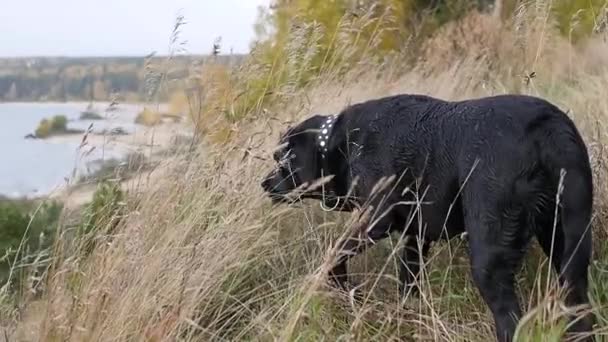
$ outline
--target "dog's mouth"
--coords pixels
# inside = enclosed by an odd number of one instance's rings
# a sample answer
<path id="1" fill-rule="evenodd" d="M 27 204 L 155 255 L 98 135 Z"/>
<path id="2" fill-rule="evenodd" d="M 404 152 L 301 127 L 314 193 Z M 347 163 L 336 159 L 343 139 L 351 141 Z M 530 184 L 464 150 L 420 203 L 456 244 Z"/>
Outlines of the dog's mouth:
<path id="1" fill-rule="evenodd" d="M 317 191 L 311 192 L 298 193 L 297 191 L 289 191 L 291 192 L 279 193 L 276 192 L 272 193 L 267 193 L 273 205 L 279 205 L 283 204 L 288 205 L 294 205 L 300 203 L 304 200 L 309 199 L 321 201 L 326 207 L 331 208 L 336 211 L 344 211 L 349 212 L 357 208 L 356 202 L 352 198 L 331 196 L 331 194 L 323 194 Z"/>
<path id="2" fill-rule="evenodd" d="M 272 193 L 268 195 L 270 197 L 272 204 L 289 204 L 295 202 L 295 200 L 291 198 L 286 194 L 280 194 Z"/>
<path id="3" fill-rule="evenodd" d="M 267 192 L 267 196 L 271 199 L 272 204 L 292 204 L 300 202 L 305 199 L 320 199 L 321 197 L 319 194 L 310 192 L 309 193 L 305 192 L 298 192 L 296 189 L 291 191 L 284 191 L 278 192 L 280 191 Z"/>
<path id="4" fill-rule="evenodd" d="M 308 199 L 318 200 L 331 202 L 336 201 L 336 195 L 331 191 L 325 191 L 318 181 L 311 184 L 307 182 L 303 183 L 297 187 L 288 189 L 277 185 L 273 185 L 271 178 L 266 178 L 268 179 L 261 184 L 265 192 L 273 204 L 292 204 L 300 202 L 303 200 Z"/>

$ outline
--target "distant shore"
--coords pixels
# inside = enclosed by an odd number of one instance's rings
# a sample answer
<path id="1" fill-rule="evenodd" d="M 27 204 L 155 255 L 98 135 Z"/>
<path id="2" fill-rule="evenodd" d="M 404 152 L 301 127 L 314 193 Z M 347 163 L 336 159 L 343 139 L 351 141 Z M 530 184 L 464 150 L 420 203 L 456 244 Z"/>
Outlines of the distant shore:
<path id="1" fill-rule="evenodd" d="M 4 191 L 0 196 L 8 200 L 42 200 L 50 198 L 72 203 L 75 202 L 69 197 L 79 197 L 77 204 L 89 199 L 92 193 L 83 194 L 90 183 L 94 183 L 95 177 L 107 177 L 115 167 L 122 167 L 121 177 L 132 177 L 137 170 L 133 165 L 141 163 L 148 172 L 153 165 L 157 165 L 167 155 L 167 151 L 175 151 L 176 141 L 183 145 L 192 135 L 192 127 L 185 119 L 177 122 L 167 119 L 154 126 L 147 126 L 135 123 L 138 113 L 146 107 L 154 111 L 165 111 L 165 104 L 129 103 L 119 103 L 116 111 L 105 111 L 110 102 L 86 102 L 20 102 L 2 103 L 5 115 L 11 113 L 11 108 L 28 107 L 33 109 L 17 113 L 27 113 L 19 117 L 35 117 L 13 130 L 5 132 L 6 141 L 5 148 L 12 144 L 21 144 L 22 139 L 29 162 L 27 176 L 15 176 L 15 186 L 5 182 L 11 177 L 5 177 Z M 58 158 L 54 159 L 48 154 L 43 154 L 40 163 L 60 163 L 65 170 L 58 172 L 50 171 L 31 181 L 36 159 L 34 150 L 57 152 Z M 58 131 L 39 138 L 35 134 L 41 120 L 53 118 L 57 116 L 67 117 L 67 126 L 64 131 Z M 80 117 L 86 111 L 98 113 L 102 118 L 98 120 Z M 16 156 L 9 165 L 21 165 L 14 163 L 20 158 L 14 147 L 11 151 Z M 124 170 L 125 161 L 129 161 L 129 170 Z M 47 149 L 37 146 L 52 146 Z M 13 172 L 20 172 L 17 166 Z"/>
<path id="2" fill-rule="evenodd" d="M 126 157 L 132 153 L 143 153 L 158 162 L 163 160 L 158 160 L 158 156 L 169 150 L 174 144 L 176 138 L 191 137 L 192 135 L 191 127 L 185 123 L 164 123 L 159 125 L 151 127 L 140 127 L 132 134 L 111 136 L 113 135 L 90 134 L 86 137 L 84 150 L 93 148 L 98 149 L 109 148 L 120 151 Z M 57 200 L 62 201 L 67 208 L 75 209 L 85 204 L 91 199 L 96 187 L 95 184 L 79 184 L 72 182 L 58 188 L 45 197 Z M 70 135 L 66 136 L 57 136 L 44 139 L 50 143 L 63 143 L 83 140 L 83 136 L 77 136 Z M 133 187 L 134 179 L 138 178 L 139 174 L 135 174 L 121 181 L 121 186 L 126 190 Z M 156 174 L 160 174 L 161 170 L 152 170 L 145 173 Z"/>

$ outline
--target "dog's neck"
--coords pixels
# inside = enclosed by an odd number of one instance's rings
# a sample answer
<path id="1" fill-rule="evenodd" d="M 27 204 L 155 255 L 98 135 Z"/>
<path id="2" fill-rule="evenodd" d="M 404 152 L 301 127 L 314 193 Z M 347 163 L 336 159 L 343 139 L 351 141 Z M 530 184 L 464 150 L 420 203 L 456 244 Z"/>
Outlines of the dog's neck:
<path id="1" fill-rule="evenodd" d="M 343 191 L 341 182 L 343 182 L 346 175 L 340 174 L 336 174 L 339 170 L 331 166 L 336 164 L 336 134 L 340 134 L 336 126 L 339 116 L 335 115 L 330 115 L 323 120 L 318 128 L 319 132 L 316 137 L 316 142 L 318 157 L 320 164 L 320 176 L 325 177 L 333 175 L 333 179 L 326 183 L 322 191 L 322 198 L 319 199 L 328 203 L 333 209 L 350 211 L 352 207 L 343 196 L 347 193 Z"/>
<path id="2" fill-rule="evenodd" d="M 325 118 L 320 125 L 318 130 L 319 132 L 316 138 L 316 144 L 321 167 L 320 174 L 321 177 L 325 177 L 329 176 L 333 173 L 330 167 L 330 153 L 332 152 L 330 149 L 330 145 L 332 137 L 332 133 L 334 132 L 337 116 L 335 115 L 330 115 Z M 335 196 L 336 195 L 332 188 L 331 181 L 326 185 L 329 187 L 329 191 Z"/>
<path id="3" fill-rule="evenodd" d="M 317 143 L 317 148 L 319 152 L 322 162 L 322 164 L 327 164 L 329 143 L 331 138 L 335 122 L 337 117 L 334 115 L 329 115 L 323 122 L 319 128 L 319 132 L 316 139 Z"/>

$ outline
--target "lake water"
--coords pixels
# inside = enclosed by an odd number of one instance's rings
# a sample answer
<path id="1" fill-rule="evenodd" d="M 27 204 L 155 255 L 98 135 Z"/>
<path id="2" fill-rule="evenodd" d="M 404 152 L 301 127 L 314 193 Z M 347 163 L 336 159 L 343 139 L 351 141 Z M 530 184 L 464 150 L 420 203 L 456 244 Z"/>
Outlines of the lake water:
<path id="1" fill-rule="evenodd" d="M 96 150 L 87 155 L 79 147 L 82 135 L 77 135 L 69 139 L 48 140 L 28 139 L 23 138 L 28 134 L 34 132 L 40 120 L 60 114 L 65 116 L 69 119 L 68 128 L 87 129 L 93 123 L 93 132 L 100 132 L 105 129 L 120 127 L 128 132 L 133 130 L 138 126 L 134 124 L 135 115 L 144 107 L 140 105 L 127 105 L 121 104 L 116 111 L 106 112 L 107 104 L 101 103 L 96 103 L 94 108 L 102 115 L 107 115 L 111 120 L 79 121 L 80 112 L 86 110 L 88 103 L 0 103 L 0 154 L 2 162 L 0 169 L 0 195 L 10 197 L 31 197 L 46 194 L 65 184 L 65 178 L 70 176 L 75 168 L 81 172 L 87 170 L 89 165 L 97 164 L 102 157 L 105 159 L 122 157 L 127 152 L 114 149 Z"/>

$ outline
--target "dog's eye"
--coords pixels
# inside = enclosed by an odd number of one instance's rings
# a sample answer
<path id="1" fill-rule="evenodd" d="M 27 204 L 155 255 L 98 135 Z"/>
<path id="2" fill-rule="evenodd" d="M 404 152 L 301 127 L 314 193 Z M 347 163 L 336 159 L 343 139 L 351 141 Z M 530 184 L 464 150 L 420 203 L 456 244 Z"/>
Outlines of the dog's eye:
<path id="1" fill-rule="evenodd" d="M 279 152 L 275 152 L 274 154 L 273 152 L 273 159 L 277 162 L 279 162 L 281 160 L 281 156 L 282 156 Z"/>
<path id="2" fill-rule="evenodd" d="M 288 162 L 296 157 L 296 156 L 297 155 L 293 154 L 291 149 L 289 149 L 280 157 L 279 162 L 280 165 L 284 165 L 288 163 L 290 163 Z"/>
<path id="3" fill-rule="evenodd" d="M 285 154 L 290 152 L 289 145 L 288 143 L 283 143 L 276 148 L 273 153 L 273 159 L 277 162 L 279 162 L 284 158 Z"/>

